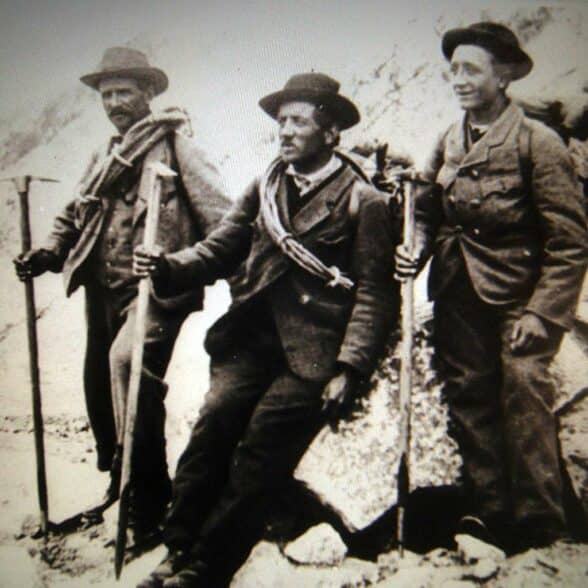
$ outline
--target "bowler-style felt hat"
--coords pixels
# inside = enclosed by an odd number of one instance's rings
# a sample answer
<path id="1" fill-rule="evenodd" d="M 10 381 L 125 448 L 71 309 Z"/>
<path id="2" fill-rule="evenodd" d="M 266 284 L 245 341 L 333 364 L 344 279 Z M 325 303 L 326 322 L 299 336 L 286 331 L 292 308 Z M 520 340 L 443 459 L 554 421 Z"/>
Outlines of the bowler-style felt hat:
<path id="1" fill-rule="evenodd" d="M 477 45 L 492 53 L 499 62 L 513 66 L 512 75 L 515 80 L 525 76 L 532 70 L 533 62 L 529 55 L 521 49 L 518 39 L 509 28 L 501 24 L 487 21 L 473 24 L 466 28 L 458 28 L 450 30 L 444 34 L 442 41 L 442 51 L 447 60 L 451 60 L 455 48 L 460 45 Z"/>
<path id="2" fill-rule="evenodd" d="M 339 94 L 340 83 L 325 74 L 312 72 L 293 75 L 286 83 L 283 89 L 263 97 L 259 102 L 262 109 L 268 114 L 275 119 L 282 104 L 294 101 L 306 101 L 325 108 L 337 121 L 342 129 L 346 129 L 356 124 L 360 119 L 360 115 L 356 106 L 347 98 Z"/>
<path id="3" fill-rule="evenodd" d="M 145 54 L 138 50 L 124 47 L 114 47 L 106 49 L 96 72 L 91 73 L 83 76 L 79 79 L 85 84 L 98 91 L 101 81 L 108 78 L 119 77 L 127 77 L 150 81 L 153 85 L 155 94 L 159 94 L 166 90 L 168 86 L 168 79 L 166 74 L 161 70 L 150 65 Z"/>

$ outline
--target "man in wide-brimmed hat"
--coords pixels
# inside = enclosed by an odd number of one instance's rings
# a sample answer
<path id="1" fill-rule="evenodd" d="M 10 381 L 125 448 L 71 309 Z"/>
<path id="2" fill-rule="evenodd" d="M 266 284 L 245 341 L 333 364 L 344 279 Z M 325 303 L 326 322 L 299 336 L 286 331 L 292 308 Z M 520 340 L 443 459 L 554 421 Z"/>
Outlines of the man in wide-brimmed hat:
<path id="1" fill-rule="evenodd" d="M 188 445 L 180 459 L 174 483 L 174 495 L 164 534 L 169 554 L 141 587 L 225 586 L 260 537 L 271 500 L 289 479 L 298 461 L 325 420 L 336 421 L 370 375 L 382 350 L 398 308 L 398 292 L 392 276 L 391 260 L 396 242 L 384 197 L 366 182 L 352 161 L 336 150 L 340 132 L 360 121 L 356 105 L 339 93 L 339 83 L 322 73 L 292 75 L 283 89 L 261 99 L 260 106 L 279 123 L 280 155 L 259 180 L 255 180 L 213 233 L 191 249 L 159 257 L 143 250 L 136 251 L 135 264 L 139 276 L 154 272 L 156 288 L 166 291 L 191 287 L 195 283 L 208 283 L 235 272 L 231 309 L 207 332 L 206 348 L 211 356 L 210 387 Z"/>
<path id="2" fill-rule="evenodd" d="M 99 92 L 106 113 L 119 133 L 94 154 L 74 198 L 55 220 L 53 229 L 44 246 L 25 253 L 15 260 L 17 274 L 24 281 L 48 271 L 63 272 L 68 296 L 82 284 L 86 294 L 87 344 L 84 372 L 84 385 L 89 419 L 96 441 L 98 470 L 111 470 L 112 480 L 107 502 L 115 498 L 120 464 L 115 458 L 118 428 L 120 433 L 128 384 L 138 278 L 132 273 L 132 248 L 143 239 L 148 185 L 144 171 L 151 163 L 162 162 L 179 173 L 176 180 L 165 180 L 157 243 L 165 251 L 177 251 L 204 237 L 220 219 L 229 202 L 218 189 L 218 181 L 191 140 L 177 131 L 186 121 L 185 113 L 172 108 L 159 115 L 151 115 L 151 98 L 167 89 L 168 79 L 164 72 L 151 66 L 143 52 L 123 47 L 107 49 L 97 71 L 82 77 L 81 81 Z M 171 485 L 167 470 L 164 433 L 166 385 L 163 380 L 176 337 L 188 313 L 202 308 L 203 288 L 195 283 L 191 290 L 178 297 L 151 297 L 149 306 L 132 469 L 132 526 L 137 535 L 148 535 L 157 528 L 171 495 Z"/>
<path id="3" fill-rule="evenodd" d="M 463 457 L 468 509 L 457 530 L 515 550 L 534 545 L 545 545 L 566 535 L 558 454 L 557 423 L 552 413 L 555 391 L 548 369 L 566 330 L 570 328 L 586 264 L 586 224 L 581 197 L 569 154 L 557 134 L 542 124 L 524 116 L 523 111 L 509 100 L 506 90 L 510 82 L 528 74 L 533 64 L 511 30 L 497 23 L 483 22 L 445 33 L 441 50 L 450 62 L 453 89 L 466 115 L 447 129 L 436 146 L 425 174 L 438 183 L 438 190 L 422 197 L 417 224 L 418 253 L 411 258 L 401 246 L 397 254 L 397 272 L 400 277 L 414 275 L 432 253 L 428 292 L 435 302 L 435 329 L 438 354 L 446 377 L 445 390 L 455 436 Z"/>

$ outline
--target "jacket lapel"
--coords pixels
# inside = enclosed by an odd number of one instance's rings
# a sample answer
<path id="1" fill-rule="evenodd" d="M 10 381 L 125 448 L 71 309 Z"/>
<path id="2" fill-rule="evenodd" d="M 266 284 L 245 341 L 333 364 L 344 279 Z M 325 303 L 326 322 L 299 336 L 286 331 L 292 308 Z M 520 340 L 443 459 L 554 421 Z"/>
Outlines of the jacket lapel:
<path id="1" fill-rule="evenodd" d="M 280 176 L 276 198 L 278 208 L 283 225 L 287 231 L 291 231 L 292 227 L 289 211 L 286 180 L 286 176 L 283 172 Z"/>
<path id="2" fill-rule="evenodd" d="M 510 131 L 520 115 L 520 111 L 512 102 L 503 112 L 500 116 L 488 129 L 482 138 L 473 145 L 471 149 L 465 156 L 461 164 L 461 168 L 470 167 L 488 161 L 490 149 L 504 143 Z M 464 123 L 461 130 L 464 142 L 466 130 L 464 117 Z"/>
<path id="3" fill-rule="evenodd" d="M 345 191 L 349 184 L 353 182 L 356 176 L 347 166 L 345 169 L 329 182 L 304 206 L 297 213 L 292 220 L 292 227 L 295 233 L 300 236 L 306 233 L 330 216 L 332 210 Z"/>

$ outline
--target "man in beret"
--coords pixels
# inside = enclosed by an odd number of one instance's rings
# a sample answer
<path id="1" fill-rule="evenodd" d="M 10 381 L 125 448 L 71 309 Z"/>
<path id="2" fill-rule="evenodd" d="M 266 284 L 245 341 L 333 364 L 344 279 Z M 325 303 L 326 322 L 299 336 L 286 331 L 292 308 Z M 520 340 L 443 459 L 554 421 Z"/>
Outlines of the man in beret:
<path id="1" fill-rule="evenodd" d="M 173 108 L 157 116 L 151 114 L 150 101 L 168 87 L 168 78 L 162 70 L 151 66 L 142 52 L 128 48 L 115 47 L 106 50 L 97 71 L 81 77 L 82 82 L 99 92 L 105 112 L 117 131 L 107 144 L 94 153 L 73 199 L 55 220 L 53 229 L 43 247 L 20 254 L 14 261 L 18 277 L 25 281 L 49 271 L 63 273 L 67 295 L 84 285 L 86 297 L 87 343 L 84 370 L 84 387 L 89 419 L 96 442 L 98 470 L 111 472 L 112 478 L 106 502 L 112 502 L 117 496 L 120 459 L 114 459 L 117 445 L 117 428 L 120 436 L 129 378 L 138 278 L 132 273 L 132 249 L 143 239 L 149 184 L 146 168 L 160 161 L 177 172 L 177 177 L 164 180 L 157 242 L 166 252 L 181 249 L 205 237 L 219 220 L 228 205 L 200 152 L 188 137 L 175 131 L 187 121 L 183 112 Z M 137 536 L 150 535 L 160 523 L 171 495 L 171 484 L 167 470 L 164 433 L 166 384 L 163 380 L 176 338 L 188 313 L 202 308 L 203 288 L 194 284 L 192 289 L 176 297 L 150 297 L 132 466 L 131 526 Z"/>
<path id="2" fill-rule="evenodd" d="M 261 178 L 253 182 L 216 229 L 207 239 L 184 251 L 158 256 L 139 248 L 134 252 L 137 275 L 153 275 L 156 287 L 167 293 L 233 275 L 233 301 L 229 311 L 208 331 L 205 346 L 211 356 L 210 387 L 188 445 L 180 459 L 174 482 L 173 498 L 164 534 L 170 554 L 140 586 L 188 587 L 225 585 L 262 535 L 268 502 L 288 479 L 315 434 L 327 419 L 334 423 L 369 378 L 398 312 L 398 291 L 391 262 L 396 243 L 384 196 L 367 183 L 352 161 L 336 150 L 340 132 L 360 121 L 355 105 L 339 93 L 339 83 L 322 73 L 295 74 L 282 89 L 263 98 L 259 105 L 279 123 L 280 155 Z"/>
<path id="3" fill-rule="evenodd" d="M 526 76 L 532 68 L 532 60 L 520 47 L 517 39 L 509 28 L 487 21 L 445 33 L 442 43 L 444 55 L 450 61 L 452 86 L 465 115 L 462 120 L 450 126 L 440 139 L 424 173 L 438 184 L 438 190 L 421 197 L 417 219 L 417 249 L 411 258 L 402 246 L 396 251 L 397 274 L 402 278 L 415 274 L 432 254 L 428 291 L 435 302 L 435 327 L 437 351 L 446 377 L 445 392 L 452 419 L 452 429 L 462 453 L 467 494 L 467 515 L 461 520 L 458 531 L 512 549 L 546 545 L 566 535 L 556 420 L 552 412 L 555 390 L 548 369 L 565 332 L 571 325 L 586 264 L 586 223 L 578 184 L 567 149 L 555 132 L 538 122 L 525 117 L 522 109 L 510 102 L 506 90 L 510 82 Z"/>

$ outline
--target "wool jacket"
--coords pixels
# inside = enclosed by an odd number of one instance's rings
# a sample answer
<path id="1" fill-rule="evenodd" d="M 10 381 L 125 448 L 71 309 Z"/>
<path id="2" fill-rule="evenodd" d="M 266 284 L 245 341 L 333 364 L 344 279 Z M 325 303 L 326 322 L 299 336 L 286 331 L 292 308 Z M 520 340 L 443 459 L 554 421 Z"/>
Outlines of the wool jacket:
<path id="1" fill-rule="evenodd" d="M 321 380 L 333 376 L 338 362 L 349 365 L 368 378 L 384 347 L 389 331 L 398 313 L 398 285 L 393 279 L 393 253 L 399 238 L 394 234 L 385 196 L 368 185 L 345 164 L 345 168 L 328 182 L 291 218 L 288 211 L 286 178 L 282 171 L 277 193 L 277 204 L 286 229 L 328 266 L 335 265 L 355 283 L 352 290 L 329 286 L 291 261 L 271 239 L 264 225 L 260 210 L 259 180 L 253 182 L 215 230 L 206 239 L 187 249 L 167 255 L 169 284 L 176 288 L 191 287 L 195 282 L 207 284 L 223 277 L 233 276 L 232 285 L 233 302 L 228 312 L 209 331 L 206 344 L 210 354 L 221 353 L 230 345 L 242 314 L 246 313 L 250 303 L 263 297 L 268 302 L 286 358 L 291 369 L 300 376 L 312 380 Z M 350 212 L 350 200 L 353 189 L 357 192 L 358 206 L 356 214 Z"/>
<path id="2" fill-rule="evenodd" d="M 433 257 L 429 278 L 429 294 L 434 300 L 443 293 L 464 263 L 477 295 L 485 302 L 495 305 L 524 304 L 528 311 L 564 328 L 571 326 L 587 260 L 587 241 L 586 222 L 581 193 L 568 152 L 557 134 L 541 123 L 527 118 L 518 106 L 510 104 L 479 141 L 466 151 L 466 119 L 451 125 L 438 142 L 424 173 L 441 188 L 422 194 L 417 203 L 417 249 L 423 252 L 423 259 L 432 253 Z"/>
<path id="3" fill-rule="evenodd" d="M 163 178 L 162 183 L 162 196 L 157 237 L 157 243 L 164 252 L 176 251 L 193 244 L 211 232 L 229 206 L 230 201 L 223 195 L 219 188 L 220 183 L 215 171 L 205 160 L 202 153 L 190 139 L 179 133 L 172 133 L 151 148 L 143 159 L 142 170 L 151 163 L 161 161 L 179 174 L 174 178 Z M 92 251 L 100 237 L 105 218 L 114 198 L 125 197 L 135 201 L 132 216 L 132 249 L 142 242 L 147 203 L 148 174 L 140 173 L 140 180 L 131 186 L 127 194 L 101 193 L 99 201 L 89 202 L 79 196 L 75 197 L 55 219 L 53 229 L 43 248 L 53 252 L 56 256 L 64 277 L 66 292 L 69 297 L 79 286 L 95 279 L 97 268 L 93 267 Z M 199 310 L 202 306 L 203 296 L 202 287 L 194 287 L 175 297 L 155 297 L 160 304 L 169 309 Z M 111 143 L 94 153 L 80 184 L 88 177 L 110 149 Z"/>

